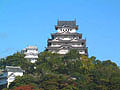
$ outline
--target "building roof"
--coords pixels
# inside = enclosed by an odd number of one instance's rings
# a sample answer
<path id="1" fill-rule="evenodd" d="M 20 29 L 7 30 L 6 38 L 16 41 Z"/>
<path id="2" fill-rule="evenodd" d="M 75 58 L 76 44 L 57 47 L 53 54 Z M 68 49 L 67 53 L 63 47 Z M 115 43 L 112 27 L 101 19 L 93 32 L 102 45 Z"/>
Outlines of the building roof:
<path id="1" fill-rule="evenodd" d="M 78 29 L 78 25 L 76 25 L 76 21 L 75 20 L 73 21 L 58 21 L 56 27 L 55 25 L 56 30 L 59 28 L 64 27 L 75 28 L 77 30 Z"/>
<path id="2" fill-rule="evenodd" d="M 25 49 L 38 49 L 37 46 L 29 46 Z"/>
<path id="3" fill-rule="evenodd" d="M 57 50 L 61 50 L 64 46 L 65 47 L 68 49 L 76 49 L 81 50 L 85 50 L 89 47 L 73 47 L 69 45 L 63 45 L 59 47 L 47 47 L 47 49 Z"/>
<path id="4" fill-rule="evenodd" d="M 76 21 L 58 21 L 57 24 L 58 26 L 62 26 L 66 25 L 71 26 L 76 26 Z"/>
<path id="5" fill-rule="evenodd" d="M 81 36 L 82 38 L 82 34 L 80 33 L 65 33 L 67 34 L 59 33 L 53 33 L 50 35 L 55 36 Z"/>
<path id="6" fill-rule="evenodd" d="M 20 68 L 22 67 L 10 66 L 6 66 L 6 67 L 5 71 L 10 72 L 26 72 Z"/>
<path id="7" fill-rule="evenodd" d="M 73 41 L 75 40 L 63 40 L 53 41 L 52 39 L 48 39 L 48 44 L 49 42 L 52 43 L 62 43 L 60 44 L 66 43 L 70 43 L 68 44 L 73 43 L 86 43 L 86 39 L 80 39 Z"/>

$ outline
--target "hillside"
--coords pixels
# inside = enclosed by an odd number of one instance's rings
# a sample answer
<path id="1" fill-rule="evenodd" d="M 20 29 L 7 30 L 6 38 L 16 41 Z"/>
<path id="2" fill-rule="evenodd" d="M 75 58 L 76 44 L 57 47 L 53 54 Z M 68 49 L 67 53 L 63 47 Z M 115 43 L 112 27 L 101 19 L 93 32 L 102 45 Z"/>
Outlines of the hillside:
<path id="1" fill-rule="evenodd" d="M 2 69 L 6 67 L 4 66 L 10 65 L 15 66 L 19 66 L 23 69 L 25 70 L 24 76 L 22 77 L 17 77 L 15 81 L 10 85 L 10 89 L 13 90 L 27 90 L 24 88 L 28 88 L 28 90 L 120 90 L 120 68 L 115 63 L 110 60 L 103 61 L 99 60 L 95 60 L 97 59 L 93 56 L 89 58 L 87 56 L 79 55 L 79 53 L 75 50 L 71 50 L 68 54 L 64 55 L 54 54 L 51 53 L 46 51 L 39 53 L 39 57 L 37 62 L 34 64 L 31 63 L 24 59 L 24 55 L 18 52 L 12 55 L 7 57 L 0 60 L 0 68 Z M 8 89 L 4 89 L 2 90 L 6 90 Z"/>

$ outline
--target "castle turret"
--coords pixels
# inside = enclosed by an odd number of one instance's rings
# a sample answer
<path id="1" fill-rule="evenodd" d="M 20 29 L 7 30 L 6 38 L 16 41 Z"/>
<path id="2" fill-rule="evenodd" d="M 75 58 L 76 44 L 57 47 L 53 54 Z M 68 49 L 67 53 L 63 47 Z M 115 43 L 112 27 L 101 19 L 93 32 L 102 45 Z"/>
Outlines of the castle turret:
<path id="1" fill-rule="evenodd" d="M 24 58 L 28 59 L 31 63 L 35 63 L 37 61 L 38 57 L 38 48 L 35 46 L 29 46 L 22 50 L 22 53 L 26 55 L 25 56 Z"/>

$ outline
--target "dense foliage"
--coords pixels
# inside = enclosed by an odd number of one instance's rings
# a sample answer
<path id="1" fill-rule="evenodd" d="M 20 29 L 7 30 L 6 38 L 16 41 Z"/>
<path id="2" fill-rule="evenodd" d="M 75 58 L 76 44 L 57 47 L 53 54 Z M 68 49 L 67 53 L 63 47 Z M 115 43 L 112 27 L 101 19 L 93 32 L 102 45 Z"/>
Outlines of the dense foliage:
<path id="1" fill-rule="evenodd" d="M 26 87 L 31 88 L 32 85 L 32 89 L 27 89 L 30 90 L 120 90 L 120 70 L 118 66 L 113 62 L 112 62 L 109 60 L 104 61 L 96 60 L 97 59 L 93 56 L 89 58 L 87 56 L 79 55 L 79 53 L 75 50 L 71 50 L 69 53 L 63 56 L 64 55 L 53 54 L 49 52 L 46 51 L 39 53 L 39 57 L 38 61 L 34 64 L 31 63 L 25 59 L 24 60 L 24 55 L 20 54 L 22 53 L 17 53 L 11 56 L 9 56 L 5 59 L 1 59 L 0 62 L 0 68 L 4 68 L 6 65 L 19 66 L 20 66 L 26 71 L 22 77 L 17 77 L 15 81 L 12 84 L 11 82 L 10 89 L 13 90 L 25 90 L 23 89 L 18 89 Z M 28 86 L 31 85 L 30 87 Z M 3 89 L 6 90 L 8 89 Z"/>

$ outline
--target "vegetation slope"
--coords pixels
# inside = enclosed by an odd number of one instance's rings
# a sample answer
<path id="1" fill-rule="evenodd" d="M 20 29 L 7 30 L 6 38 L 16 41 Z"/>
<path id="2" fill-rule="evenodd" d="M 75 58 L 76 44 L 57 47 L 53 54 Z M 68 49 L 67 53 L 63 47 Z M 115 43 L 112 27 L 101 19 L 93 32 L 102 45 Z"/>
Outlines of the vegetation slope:
<path id="1" fill-rule="evenodd" d="M 0 68 L 2 69 L 6 67 L 4 66 L 19 66 L 23 69 L 25 70 L 24 76 L 20 77 L 17 77 L 15 81 L 14 82 L 10 84 L 10 88 L 9 89 L 5 88 L 2 90 L 120 90 L 120 68 L 113 62 L 109 60 L 104 61 L 98 60 L 93 56 L 89 58 L 86 56 L 81 55 L 75 50 L 71 50 L 68 54 L 64 55 L 54 54 L 56 53 L 51 53 L 46 51 L 39 53 L 39 57 L 37 62 L 33 64 L 28 61 L 29 60 L 24 59 L 24 55 L 18 52 L 6 58 L 2 58 L 0 61 Z"/>

